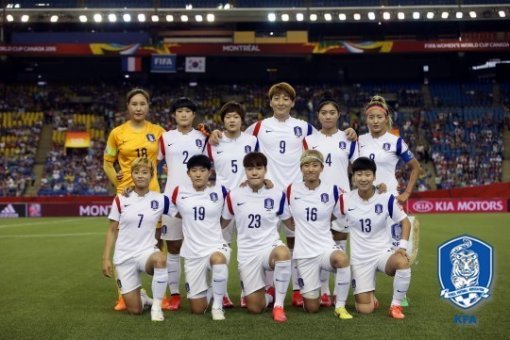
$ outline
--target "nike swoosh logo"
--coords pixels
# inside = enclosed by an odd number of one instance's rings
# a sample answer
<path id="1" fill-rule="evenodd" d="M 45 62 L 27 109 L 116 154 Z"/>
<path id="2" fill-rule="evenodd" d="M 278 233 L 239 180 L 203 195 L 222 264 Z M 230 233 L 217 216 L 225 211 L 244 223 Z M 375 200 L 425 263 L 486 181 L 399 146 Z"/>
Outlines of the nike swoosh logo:
<path id="1" fill-rule="evenodd" d="M 312 149 L 316 150 L 314 149 L 318 148 L 318 146 L 313 146 Z"/>
<path id="2" fill-rule="evenodd" d="M 352 211 L 356 209 L 357 208 L 348 208 L 348 211 Z"/>
<path id="3" fill-rule="evenodd" d="M 217 151 L 217 154 L 219 154 L 223 153 L 223 151 Z"/>
<path id="4" fill-rule="evenodd" d="M 367 145 L 360 145 L 360 148 L 362 148 L 366 146 Z"/>
<path id="5" fill-rule="evenodd" d="M 406 293 L 406 291 L 401 291 L 397 289 L 397 292 L 402 293 Z"/>
<path id="6" fill-rule="evenodd" d="M 169 147 L 173 145 L 175 143 L 171 143 L 166 145 L 169 146 Z"/>
<path id="7" fill-rule="evenodd" d="M 163 283 L 167 283 L 167 281 L 158 281 L 156 282 L 162 284 Z"/>
<path id="8" fill-rule="evenodd" d="M 241 203 L 237 203 L 237 206 L 240 206 L 245 204 L 247 202 L 243 202 Z"/>
<path id="9" fill-rule="evenodd" d="M 131 204 L 125 204 L 124 207 L 127 207 Z"/>
<path id="10" fill-rule="evenodd" d="M 189 198 L 189 196 L 181 196 L 181 199 L 185 199 Z"/>
<path id="11" fill-rule="evenodd" d="M 295 200 L 301 199 L 301 197 L 294 197 Z"/>
<path id="12" fill-rule="evenodd" d="M 265 131 L 266 133 L 273 132 L 273 130 L 268 130 L 266 129 Z"/>

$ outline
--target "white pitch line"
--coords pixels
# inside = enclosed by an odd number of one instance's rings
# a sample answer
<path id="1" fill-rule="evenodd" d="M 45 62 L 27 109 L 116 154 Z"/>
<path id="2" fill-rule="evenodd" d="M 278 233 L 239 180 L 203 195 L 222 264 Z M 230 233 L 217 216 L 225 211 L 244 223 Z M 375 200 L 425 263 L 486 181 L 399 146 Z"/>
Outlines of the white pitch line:
<path id="1" fill-rule="evenodd" d="M 84 219 L 82 216 L 81 218 L 77 218 L 61 220 L 47 221 L 42 221 L 38 222 L 36 221 L 28 223 L 8 224 L 4 225 L 0 225 L 0 229 L 17 227 L 26 226 L 34 226 L 41 225 L 56 224 L 72 222 L 79 221 L 79 220 L 83 221 Z"/>
<path id="2" fill-rule="evenodd" d="M 62 237 L 66 237 L 87 236 L 92 236 L 103 235 L 106 233 L 62 233 L 60 234 L 43 234 L 21 235 L 0 235 L 0 239 L 15 238 L 43 238 Z"/>

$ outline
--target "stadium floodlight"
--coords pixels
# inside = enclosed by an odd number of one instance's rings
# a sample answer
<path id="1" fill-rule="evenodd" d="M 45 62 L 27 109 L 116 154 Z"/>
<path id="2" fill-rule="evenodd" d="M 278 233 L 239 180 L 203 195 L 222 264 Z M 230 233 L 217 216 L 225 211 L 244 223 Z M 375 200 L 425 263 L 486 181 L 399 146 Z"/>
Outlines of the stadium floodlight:
<path id="1" fill-rule="evenodd" d="M 290 18 L 289 19 L 289 14 L 284 13 L 284 14 L 281 15 L 281 20 L 284 22 L 288 22 Z"/>
<path id="2" fill-rule="evenodd" d="M 470 11 L 469 14 L 470 18 L 475 18 L 477 17 L 477 13 L 474 11 Z"/>
<path id="3" fill-rule="evenodd" d="M 79 17 L 79 21 L 82 23 L 86 23 L 88 20 L 87 16 L 85 15 L 80 15 Z"/>
<path id="4" fill-rule="evenodd" d="M 297 13 L 296 16 L 296 20 L 300 22 L 304 20 L 304 14 L 302 13 Z"/>
<path id="5" fill-rule="evenodd" d="M 389 20 L 391 18 L 391 14 L 388 12 L 383 12 L 383 19 L 385 20 Z"/>
<path id="6" fill-rule="evenodd" d="M 126 22 L 131 22 L 131 15 L 129 13 L 125 13 L 124 15 L 123 13 L 123 21 Z"/>
<path id="7" fill-rule="evenodd" d="M 310 21 L 314 21 L 313 22 L 317 21 L 318 18 L 317 14 L 313 13 L 311 14 L 310 15 Z"/>
<path id="8" fill-rule="evenodd" d="M 99 13 L 97 13 L 93 15 L 93 20 L 97 23 L 103 22 L 102 21 L 103 19 L 101 14 Z"/>
<path id="9" fill-rule="evenodd" d="M 209 22 L 214 22 L 215 20 L 215 15 L 211 13 L 210 13 L 206 15 L 206 20 Z"/>
<path id="10" fill-rule="evenodd" d="M 189 20 L 189 19 L 187 15 L 181 15 L 180 18 L 182 22 L 188 22 Z"/>
<path id="11" fill-rule="evenodd" d="M 190 3 L 191 4 L 186 4 L 185 7 L 186 10 L 190 10 L 193 9 L 193 5 Z"/>
<path id="12" fill-rule="evenodd" d="M 502 18 L 506 17 L 506 14 L 504 10 L 499 10 L 498 13 L 499 17 Z"/>
<path id="13" fill-rule="evenodd" d="M 195 21 L 198 22 L 203 22 L 203 16 L 199 14 L 198 14 L 196 15 L 195 16 Z"/>
<path id="14" fill-rule="evenodd" d="M 138 21 L 141 22 L 145 22 L 146 20 L 146 15 L 143 13 L 139 13 L 137 17 Z"/>
<path id="15" fill-rule="evenodd" d="M 173 15 L 169 14 L 167 14 L 166 17 L 166 21 L 169 22 L 173 22 L 174 20 L 174 19 Z"/>
<path id="16" fill-rule="evenodd" d="M 415 20 L 419 20 L 421 16 L 421 13 L 416 11 L 412 13 L 412 18 Z"/>
<path id="17" fill-rule="evenodd" d="M 152 15 L 151 17 L 151 21 L 154 22 L 159 22 L 159 16 L 157 15 Z"/>
<path id="18" fill-rule="evenodd" d="M 229 3 L 226 3 L 223 7 L 223 9 L 228 10 L 232 7 L 231 6 Z"/>
<path id="19" fill-rule="evenodd" d="M 368 12 L 368 19 L 371 20 L 375 20 L 376 16 L 374 12 Z"/>
<path id="20" fill-rule="evenodd" d="M 5 16 L 7 17 L 6 18 L 7 22 L 13 22 L 14 20 L 14 19 L 13 15 L 9 14 Z"/>
<path id="21" fill-rule="evenodd" d="M 403 12 L 398 12 L 397 16 L 399 20 L 404 20 L 405 18 L 405 13 Z"/>
<path id="22" fill-rule="evenodd" d="M 59 18 L 58 15 L 52 15 L 50 18 L 50 22 L 53 23 L 54 23 L 58 22 Z"/>
<path id="23" fill-rule="evenodd" d="M 111 14 L 108 14 L 108 21 L 112 23 L 118 22 L 117 21 L 117 15 L 113 13 L 109 13 Z"/>
<path id="24" fill-rule="evenodd" d="M 324 19 L 327 21 L 331 21 L 332 20 L 332 16 L 331 13 L 325 13 L 324 15 Z"/>
<path id="25" fill-rule="evenodd" d="M 444 19 L 448 19 L 449 15 L 449 14 L 450 13 L 445 11 L 441 13 L 441 18 Z"/>
<path id="26" fill-rule="evenodd" d="M 272 12 L 270 13 L 268 13 L 267 18 L 269 22 L 275 22 L 276 20 L 276 14 Z"/>
<path id="27" fill-rule="evenodd" d="M 345 13 L 339 13 L 339 20 L 342 21 L 346 21 L 347 19 L 347 17 Z"/>
<path id="28" fill-rule="evenodd" d="M 458 19 L 462 19 L 463 17 L 463 12 L 459 11 L 457 11 L 456 14 L 456 18 Z"/>
<path id="29" fill-rule="evenodd" d="M 30 18 L 29 15 L 25 15 L 27 14 L 21 16 L 21 22 L 25 23 L 29 21 Z"/>
<path id="30" fill-rule="evenodd" d="M 426 16 L 428 20 L 429 19 L 433 19 L 435 14 L 433 13 L 435 12 L 427 12 Z"/>
<path id="31" fill-rule="evenodd" d="M 359 13 L 354 13 L 353 15 L 353 19 L 357 21 L 361 20 L 361 14 Z"/>

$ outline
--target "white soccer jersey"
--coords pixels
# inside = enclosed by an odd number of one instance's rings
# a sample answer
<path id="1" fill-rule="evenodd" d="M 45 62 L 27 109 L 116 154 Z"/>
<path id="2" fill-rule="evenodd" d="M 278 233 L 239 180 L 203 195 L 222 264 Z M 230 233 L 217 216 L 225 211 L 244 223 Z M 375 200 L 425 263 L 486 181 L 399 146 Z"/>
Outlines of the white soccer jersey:
<path id="1" fill-rule="evenodd" d="M 310 258 L 317 256 L 323 253 L 325 249 L 331 249 L 335 244 L 330 230 L 331 226 L 331 219 L 338 197 L 338 188 L 323 182 L 313 190 L 308 189 L 302 181 L 288 186 L 286 193 L 291 213 L 294 219 L 295 227 L 295 243 L 293 256 L 295 259 Z"/>
<path id="2" fill-rule="evenodd" d="M 214 167 L 216 174 L 216 183 L 223 185 L 228 188 L 231 189 L 238 187 L 241 182 L 246 179 L 243 163 L 244 156 L 248 153 L 255 151 L 258 151 L 258 142 L 255 136 L 242 132 L 238 138 L 232 139 L 225 136 L 219 140 L 219 144 L 216 146 L 207 143 L 206 149 L 208 157 L 214 162 Z"/>
<path id="3" fill-rule="evenodd" d="M 348 173 L 348 169 L 349 163 L 356 150 L 356 142 L 347 140 L 345 132 L 338 130 L 335 134 L 328 136 L 320 132 L 308 136 L 303 140 L 304 149 L 312 149 L 320 151 L 324 157 L 324 169 L 320 176 L 321 180 L 330 185 L 337 185 L 341 191 L 350 191 L 350 185 Z"/>
<path id="4" fill-rule="evenodd" d="M 291 117 L 282 122 L 273 117 L 270 117 L 251 125 L 245 132 L 252 134 L 258 138 L 260 151 L 268 158 L 268 170 L 266 178 L 272 180 L 275 185 L 283 190 L 292 183 L 301 181 L 301 175 L 299 163 L 303 148 L 303 139 L 314 132 L 315 128 L 305 121 Z"/>
<path id="5" fill-rule="evenodd" d="M 338 217 L 340 225 L 347 225 L 349 229 L 350 233 L 351 264 L 357 264 L 369 262 L 382 251 L 390 249 L 391 241 L 390 234 L 388 233 L 386 220 L 389 216 L 396 224 L 400 222 L 407 216 L 397 203 L 395 196 L 389 193 L 378 194 L 377 192 L 367 201 L 363 200 L 359 195 L 357 190 L 340 195 L 338 207 L 335 211 L 334 215 Z"/>
<path id="6" fill-rule="evenodd" d="M 269 247 L 276 241 L 280 239 L 278 231 L 278 224 L 280 220 L 285 220 L 291 217 L 288 207 L 285 194 L 280 190 L 274 188 L 270 189 L 262 188 L 255 192 L 248 186 L 234 189 L 227 195 L 226 202 L 223 213 L 223 218 L 229 220 L 235 218 L 237 232 L 238 260 L 239 263 L 252 259 L 254 255 L 258 254 L 265 247 Z"/>
<path id="7" fill-rule="evenodd" d="M 387 132 L 379 138 L 375 138 L 369 133 L 359 136 L 358 144 L 360 157 L 362 156 L 370 158 L 374 160 L 377 165 L 375 185 L 382 183 L 386 184 L 388 192 L 398 196 L 398 182 L 395 175 L 395 168 L 400 158 L 406 163 L 414 159 L 414 155 L 409 149 L 407 145 L 402 138 Z"/>
<path id="8" fill-rule="evenodd" d="M 176 129 L 163 133 L 159 140 L 158 160 L 165 160 L 168 168 L 167 176 L 167 180 L 164 193 L 170 195 L 176 186 L 181 185 L 192 186 L 191 181 L 187 173 L 187 163 L 190 158 L 195 155 L 202 154 L 205 146 L 206 138 L 202 133 L 194 129 L 185 134 L 182 133 Z"/>
<path id="9" fill-rule="evenodd" d="M 223 246 L 225 242 L 222 235 L 220 220 L 227 192 L 226 188 L 220 185 L 216 185 L 212 187 L 207 187 L 202 191 L 197 191 L 191 186 L 177 186 L 172 193 L 172 204 L 170 208 L 170 215 L 175 216 L 179 213 L 182 219 L 182 227 L 184 238 L 180 254 L 184 258 L 189 259 L 207 256 L 215 249 Z"/>
<path id="10" fill-rule="evenodd" d="M 160 193 L 150 191 L 143 196 L 139 196 L 135 191 L 131 191 L 128 198 L 122 195 L 117 195 L 113 201 L 111 210 L 108 219 L 119 222 L 119 229 L 114 252 L 113 263 L 118 264 L 135 257 L 145 252 L 149 249 L 156 247 L 157 243 L 155 236 L 156 226 L 162 214 L 169 214 L 170 201 L 168 197 Z"/>

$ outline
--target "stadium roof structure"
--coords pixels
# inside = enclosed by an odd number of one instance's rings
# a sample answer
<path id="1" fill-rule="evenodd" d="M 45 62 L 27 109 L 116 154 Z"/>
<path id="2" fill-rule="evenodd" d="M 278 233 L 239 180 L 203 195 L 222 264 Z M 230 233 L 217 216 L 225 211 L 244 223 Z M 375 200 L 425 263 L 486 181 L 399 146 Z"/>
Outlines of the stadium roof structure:
<path id="1" fill-rule="evenodd" d="M 387 21 L 402 22 L 434 21 L 447 22 L 502 20 L 510 19 L 510 1 L 494 0 L 485 1 L 465 0 L 409 0 L 405 1 L 395 0 L 363 0 L 357 1 L 303 0 L 299 1 L 279 0 L 186 0 L 139 0 L 135 1 L 105 0 L 78 0 L 72 1 L 54 0 L 5 0 L 1 2 L 0 26 L 19 25 L 30 23 L 45 23 L 58 25 L 60 23 L 106 24 L 125 23 L 140 23 L 184 25 L 210 25 L 216 23 L 302 22 L 307 23 L 327 23 L 385 22 Z"/>

